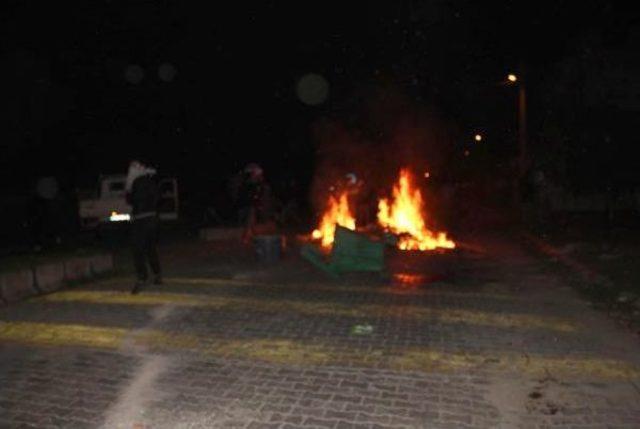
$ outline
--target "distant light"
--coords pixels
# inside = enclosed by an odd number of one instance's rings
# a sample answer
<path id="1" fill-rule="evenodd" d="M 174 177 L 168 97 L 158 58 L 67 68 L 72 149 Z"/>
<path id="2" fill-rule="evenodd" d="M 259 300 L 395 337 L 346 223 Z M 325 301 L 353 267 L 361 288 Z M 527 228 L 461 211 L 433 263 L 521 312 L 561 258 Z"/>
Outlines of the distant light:
<path id="1" fill-rule="evenodd" d="M 171 63 L 165 62 L 160 65 L 158 69 L 158 78 L 163 81 L 168 83 L 172 81 L 175 77 L 177 72 L 175 67 Z"/>
<path id="2" fill-rule="evenodd" d="M 109 219 L 111 222 L 117 222 L 130 221 L 130 215 L 128 214 L 122 214 L 116 212 L 116 211 L 112 211 L 110 216 Z"/>
<path id="3" fill-rule="evenodd" d="M 464 152 L 464 156 L 467 157 L 471 154 L 470 153 L 469 150 L 465 150 Z"/>
<path id="4" fill-rule="evenodd" d="M 518 79 L 516 75 L 514 74 L 508 74 L 507 78 L 511 83 L 512 81 L 512 83 L 517 81 Z"/>
<path id="5" fill-rule="evenodd" d="M 476 134 L 474 137 L 475 141 L 478 142 L 482 141 L 483 138 L 481 134 Z"/>
<path id="6" fill-rule="evenodd" d="M 124 76 L 126 81 L 131 84 L 139 84 L 143 79 L 145 74 L 144 69 L 140 66 L 136 64 L 130 64 L 125 68 L 124 72 Z"/>
<path id="7" fill-rule="evenodd" d="M 38 196 L 46 200 L 52 200 L 58 195 L 59 191 L 59 187 L 57 179 L 54 177 L 43 177 L 38 180 L 36 187 L 36 191 Z"/>
<path id="8" fill-rule="evenodd" d="M 329 95 L 329 83 L 322 75 L 311 73 L 301 77 L 297 83 L 296 88 L 296 93 L 301 102 L 307 105 L 313 106 L 317 106 L 325 102 Z"/>
<path id="9" fill-rule="evenodd" d="M 424 173 L 424 177 L 428 179 L 429 177 L 430 179 L 430 171 L 429 173 L 428 171 Z"/>

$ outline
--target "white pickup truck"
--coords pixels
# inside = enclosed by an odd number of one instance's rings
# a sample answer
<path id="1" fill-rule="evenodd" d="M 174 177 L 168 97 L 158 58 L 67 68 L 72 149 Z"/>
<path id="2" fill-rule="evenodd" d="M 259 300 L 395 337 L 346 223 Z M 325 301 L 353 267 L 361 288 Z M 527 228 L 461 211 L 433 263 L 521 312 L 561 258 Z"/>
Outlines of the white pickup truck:
<path id="1" fill-rule="evenodd" d="M 99 181 L 98 194 L 92 198 L 81 199 L 79 203 L 79 212 L 82 228 L 91 229 L 103 224 L 118 222 L 126 222 L 130 220 L 131 207 L 125 200 L 125 189 L 126 175 L 105 175 L 100 177 Z M 159 181 L 160 198 L 158 210 L 160 220 L 176 220 L 178 216 L 178 195 L 177 182 L 175 178 L 164 178 Z"/>

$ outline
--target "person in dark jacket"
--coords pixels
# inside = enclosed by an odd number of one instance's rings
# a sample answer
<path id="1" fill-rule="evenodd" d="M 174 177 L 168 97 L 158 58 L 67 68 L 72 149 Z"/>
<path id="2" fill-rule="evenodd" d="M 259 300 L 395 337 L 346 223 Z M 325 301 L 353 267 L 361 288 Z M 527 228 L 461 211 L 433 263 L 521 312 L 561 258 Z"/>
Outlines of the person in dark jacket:
<path id="1" fill-rule="evenodd" d="M 243 243 L 248 244 L 255 235 L 260 231 L 265 233 L 274 229 L 273 220 L 273 204 L 270 185 L 265 180 L 262 168 L 255 163 L 251 163 L 246 166 L 244 171 L 245 175 L 242 183 L 238 192 L 238 204 L 240 208 L 240 219 L 244 229 L 242 239 Z"/>
<path id="2" fill-rule="evenodd" d="M 131 215 L 132 238 L 134 262 L 137 276 L 137 280 L 132 290 L 132 294 L 137 294 L 148 280 L 147 262 L 153 274 L 153 284 L 161 284 L 161 270 L 157 251 L 158 229 L 158 219 L 157 208 L 159 196 L 159 191 L 155 175 L 155 169 L 148 167 L 137 161 L 132 161 L 129 167 L 126 183 L 126 194 L 127 202 L 132 206 Z"/>

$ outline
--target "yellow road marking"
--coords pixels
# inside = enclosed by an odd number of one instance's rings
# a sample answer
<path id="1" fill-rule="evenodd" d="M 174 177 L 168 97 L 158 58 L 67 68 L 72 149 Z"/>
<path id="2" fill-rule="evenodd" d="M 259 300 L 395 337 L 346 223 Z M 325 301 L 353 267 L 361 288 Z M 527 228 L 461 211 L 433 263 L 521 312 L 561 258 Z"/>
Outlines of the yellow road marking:
<path id="1" fill-rule="evenodd" d="M 125 337 L 128 331 L 122 328 L 104 327 L 98 327 L 68 324 L 33 323 L 29 322 L 0 322 L 0 340 L 21 342 L 62 346 L 67 345 L 73 345 L 106 348 L 118 348 Z"/>
<path id="2" fill-rule="evenodd" d="M 468 310 L 429 308 L 429 307 L 368 304 L 354 306 L 329 302 L 315 302 L 288 300 L 262 300 L 253 298 L 219 297 L 191 294 L 163 293 L 146 292 L 138 295 L 113 291 L 64 291 L 44 296 L 40 299 L 51 302 L 86 302 L 98 304 L 143 305 L 155 305 L 172 304 L 180 306 L 198 306 L 222 309 L 245 311 L 282 312 L 299 314 L 356 317 L 371 317 L 408 318 L 420 320 L 438 320 L 442 322 L 527 329 L 532 328 L 553 330 L 563 332 L 572 332 L 577 330 L 577 325 L 566 320 L 525 314 L 503 313 L 493 313 Z"/>
<path id="3" fill-rule="evenodd" d="M 172 277 L 164 279 L 166 284 L 177 284 L 200 285 L 227 286 L 270 286 L 266 283 L 244 280 L 217 278 L 203 278 L 183 277 L 179 278 Z"/>
<path id="4" fill-rule="evenodd" d="M 492 291 L 476 292 L 458 292 L 449 290 L 437 289 L 409 288 L 390 286 L 376 287 L 353 285 L 306 284 L 302 285 L 288 284 L 278 284 L 263 282 L 244 280 L 216 278 L 176 277 L 164 278 L 164 285 L 170 287 L 190 286 L 213 287 L 248 287 L 308 291 L 364 293 L 391 295 L 424 296 L 430 296 L 475 299 L 486 299 L 506 301 L 530 301 L 529 297 L 525 298 L 512 294 L 490 292 Z M 112 278 L 92 283 L 98 286 L 112 286 L 130 282 L 131 278 Z"/>
<path id="5" fill-rule="evenodd" d="M 169 286 L 191 285 L 192 286 L 218 286 L 222 287 L 237 286 L 284 289 L 295 289 L 307 291 L 348 292 L 359 292 L 377 294 L 384 294 L 418 296 L 447 296 L 465 298 L 478 298 L 514 301 L 523 300 L 523 298 L 510 294 L 498 294 L 494 292 L 459 292 L 436 289 L 410 288 L 394 287 L 395 286 L 376 287 L 353 285 L 346 285 L 306 284 L 299 287 L 295 285 L 280 284 L 252 281 L 230 279 L 208 278 L 173 277 L 165 279 L 165 284 Z"/>
<path id="6" fill-rule="evenodd" d="M 146 293 L 135 295 L 128 293 L 116 291 L 62 291 L 57 293 L 41 296 L 40 300 L 51 302 L 82 302 L 98 304 L 148 305 L 155 305 L 170 304 L 190 306 L 194 306 L 211 304 L 214 302 L 209 300 L 205 303 L 205 297 L 197 295 L 170 293 Z"/>
<path id="7" fill-rule="evenodd" d="M 468 370 L 485 369 L 491 371 L 524 373 L 544 375 L 548 373 L 577 377 L 596 377 L 600 379 L 640 379 L 640 368 L 630 363 L 611 359 L 586 357 L 568 357 L 529 355 L 506 353 L 478 354 L 474 353 L 449 353 L 426 349 L 415 348 L 411 350 L 407 350 L 392 361 L 389 366 L 397 369 L 418 371 L 422 372 Z"/>
<path id="8" fill-rule="evenodd" d="M 318 342 L 307 342 L 282 338 L 264 339 L 257 338 L 232 340 L 187 334 L 151 330 L 138 332 L 121 328 L 24 322 L 0 322 L 0 341 L 55 346 L 80 346 L 115 349 L 133 343 L 158 352 L 185 351 L 221 358 L 233 358 L 266 361 L 274 364 L 308 366 L 349 364 L 367 367 L 385 368 L 402 371 L 435 372 L 458 372 L 462 370 L 476 371 L 481 370 L 509 373 L 521 373 L 543 375 L 547 373 L 592 380 L 596 379 L 619 380 L 640 379 L 640 368 L 628 362 L 605 358 L 525 355 L 508 352 L 479 353 L 447 352 L 426 347 L 396 348 L 362 348 Z"/>

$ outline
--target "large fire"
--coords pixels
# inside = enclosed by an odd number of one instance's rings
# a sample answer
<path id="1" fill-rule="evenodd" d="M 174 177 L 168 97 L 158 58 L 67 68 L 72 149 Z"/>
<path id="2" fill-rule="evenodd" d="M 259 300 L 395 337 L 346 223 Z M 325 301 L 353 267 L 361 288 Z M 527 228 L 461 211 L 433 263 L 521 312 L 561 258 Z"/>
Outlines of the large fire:
<path id="1" fill-rule="evenodd" d="M 333 244 L 336 225 L 342 226 L 351 230 L 355 230 L 356 226 L 356 222 L 355 217 L 351 211 L 349 204 L 347 192 L 343 192 L 338 198 L 332 195 L 329 198 L 327 207 L 320 222 L 319 227 L 313 231 L 312 236 L 314 239 L 321 240 L 322 247 L 326 248 L 330 248 Z"/>
<path id="2" fill-rule="evenodd" d="M 455 243 L 447 237 L 445 232 L 434 233 L 427 228 L 423 215 L 424 211 L 424 205 L 422 195 L 419 189 L 414 186 L 411 175 L 407 168 L 400 171 L 398 183 L 394 186 L 391 200 L 384 198 L 379 201 L 378 208 L 378 221 L 380 225 L 395 234 L 399 235 L 398 247 L 403 250 L 432 250 L 438 248 L 455 249 Z"/>

